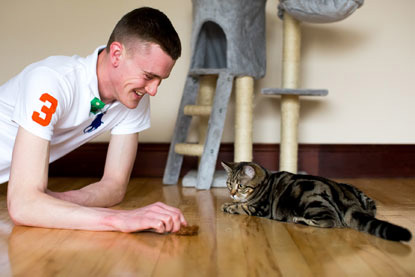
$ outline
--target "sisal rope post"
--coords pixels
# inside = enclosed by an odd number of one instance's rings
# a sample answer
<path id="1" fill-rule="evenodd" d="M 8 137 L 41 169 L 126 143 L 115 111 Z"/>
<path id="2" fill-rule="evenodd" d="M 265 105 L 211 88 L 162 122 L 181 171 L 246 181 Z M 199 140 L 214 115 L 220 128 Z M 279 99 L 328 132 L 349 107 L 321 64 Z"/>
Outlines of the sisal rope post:
<path id="1" fill-rule="evenodd" d="M 234 156 L 234 161 L 237 162 L 248 161 L 252 161 L 252 132 L 253 110 L 253 103 L 254 81 L 253 77 L 249 76 L 244 76 L 240 77 L 237 77 L 235 83 L 235 100 L 236 104 L 235 111 L 235 133 Z"/>
<path id="2" fill-rule="evenodd" d="M 297 95 L 282 95 L 281 100 L 281 132 L 280 155 L 280 171 L 288 171 L 293 173 L 297 173 L 298 155 L 298 124 L 300 107 L 299 96 Z M 282 80 L 282 84 L 283 88 L 299 88 L 299 83 L 301 36 L 300 22 L 285 12 L 283 23 L 283 57 Z"/>
<path id="3" fill-rule="evenodd" d="M 213 101 L 214 95 L 216 89 L 217 75 L 204 75 L 200 77 L 200 84 L 197 102 L 199 106 L 206 106 L 206 109 L 211 109 Z M 208 116 L 199 116 L 198 129 L 198 136 L 199 144 L 204 145 L 206 140 L 206 136 L 208 128 L 208 124 L 210 112 L 209 112 Z"/>

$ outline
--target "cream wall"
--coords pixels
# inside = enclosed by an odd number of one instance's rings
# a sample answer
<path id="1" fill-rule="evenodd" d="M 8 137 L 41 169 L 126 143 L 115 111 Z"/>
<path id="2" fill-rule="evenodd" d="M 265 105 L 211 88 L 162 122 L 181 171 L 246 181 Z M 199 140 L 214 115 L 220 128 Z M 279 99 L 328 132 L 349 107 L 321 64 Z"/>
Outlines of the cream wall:
<path id="1" fill-rule="evenodd" d="M 415 77 L 415 0 L 366 0 L 364 6 L 344 21 L 325 25 L 303 24 L 302 73 L 302 88 L 329 88 L 329 96 L 322 98 L 303 97 L 301 101 L 301 117 L 299 129 L 299 143 L 354 143 L 415 144 L 415 94 L 413 81 Z M 190 59 L 190 38 L 192 19 L 191 0 L 136 0 L 120 0 L 116 1 L 102 0 L 44 0 L 30 1 L 0 0 L 0 83 L 4 82 L 17 73 L 26 65 L 51 55 L 61 54 L 68 55 L 77 54 L 83 56 L 90 54 L 98 45 L 105 44 L 113 27 L 120 17 L 133 8 L 146 5 L 161 9 L 170 17 L 182 40 L 183 54 L 177 63 L 169 79 L 163 82 L 156 97 L 152 98 L 152 128 L 140 134 L 142 142 L 169 142 L 172 135 L 178 108 Z M 268 0 L 266 13 L 267 43 L 267 75 L 256 83 L 254 107 L 254 143 L 279 143 L 280 99 L 261 96 L 260 89 L 266 87 L 279 87 L 281 78 L 281 53 L 282 23 L 276 16 L 277 0 Z M 233 142 L 233 101 L 229 108 L 222 142 Z M 195 141 L 195 132 L 191 133 L 189 140 Z M 99 140 L 107 140 L 109 135 L 101 136 Z"/>

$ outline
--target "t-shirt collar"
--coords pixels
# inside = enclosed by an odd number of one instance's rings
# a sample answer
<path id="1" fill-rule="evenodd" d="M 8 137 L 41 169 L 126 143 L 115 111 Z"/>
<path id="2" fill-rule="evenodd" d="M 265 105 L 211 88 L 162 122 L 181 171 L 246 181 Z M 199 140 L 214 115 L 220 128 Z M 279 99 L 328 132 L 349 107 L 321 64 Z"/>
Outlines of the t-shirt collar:
<path id="1" fill-rule="evenodd" d="M 92 91 L 91 100 L 96 97 L 100 99 L 101 99 L 98 88 L 97 67 L 98 55 L 101 51 L 105 49 L 106 47 L 107 46 L 103 45 L 95 49 L 95 51 L 90 55 L 86 57 L 86 61 L 89 71 L 91 73 L 90 77 L 91 76 L 89 84 L 90 89 L 91 93 Z"/>

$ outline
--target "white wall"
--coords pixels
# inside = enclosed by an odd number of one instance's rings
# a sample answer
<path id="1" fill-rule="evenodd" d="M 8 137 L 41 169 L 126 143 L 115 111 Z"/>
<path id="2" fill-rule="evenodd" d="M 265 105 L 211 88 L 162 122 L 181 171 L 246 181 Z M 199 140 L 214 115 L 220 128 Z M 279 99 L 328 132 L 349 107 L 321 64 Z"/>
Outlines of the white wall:
<path id="1" fill-rule="evenodd" d="M 303 24 L 302 63 L 302 88 L 329 88 L 329 96 L 316 98 L 304 97 L 301 101 L 301 117 L 299 129 L 299 142 L 304 143 L 360 143 L 415 144 L 415 94 L 413 82 L 415 76 L 415 0 L 366 0 L 362 8 L 344 21 L 330 24 Z M 44 0 L 30 1 L 0 0 L 0 84 L 17 73 L 26 65 L 48 56 L 58 54 L 87 56 L 99 45 L 105 44 L 113 27 L 122 15 L 136 7 L 151 6 L 162 10 L 170 17 L 182 40 L 183 54 L 177 63 L 169 79 L 163 82 L 157 96 L 152 98 L 152 128 L 140 134 L 142 142 L 169 142 L 172 135 L 178 108 L 190 60 L 190 38 L 192 19 L 191 0 L 120 0 L 116 1 L 102 0 Z M 254 115 L 254 143 L 279 143 L 280 98 L 263 97 L 260 93 L 262 87 L 279 87 L 281 78 L 281 53 L 282 23 L 276 16 L 277 0 L 267 0 L 267 75 L 256 83 Z M 223 142 L 233 142 L 233 101 L 229 107 Z M 195 132 L 191 133 L 189 140 L 195 141 Z M 98 140 L 108 140 L 107 134 Z"/>

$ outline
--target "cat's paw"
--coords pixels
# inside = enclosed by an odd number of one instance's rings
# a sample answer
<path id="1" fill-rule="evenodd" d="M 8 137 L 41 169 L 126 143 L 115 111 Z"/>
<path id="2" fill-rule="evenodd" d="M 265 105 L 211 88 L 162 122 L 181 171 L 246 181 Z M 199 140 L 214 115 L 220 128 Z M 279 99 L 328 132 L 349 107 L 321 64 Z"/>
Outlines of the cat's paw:
<path id="1" fill-rule="evenodd" d="M 227 208 L 234 203 L 225 203 L 221 206 L 221 210 L 224 212 L 226 212 Z"/>
<path id="2" fill-rule="evenodd" d="M 319 227 L 319 226 L 315 221 L 311 219 L 307 219 L 302 217 L 293 217 L 293 222 L 298 224 L 302 224 L 310 226 Z"/>
<path id="3" fill-rule="evenodd" d="M 238 213 L 237 210 L 237 204 L 233 203 L 224 203 L 221 208 L 223 212 L 227 212 L 228 213 L 234 214 Z"/>

